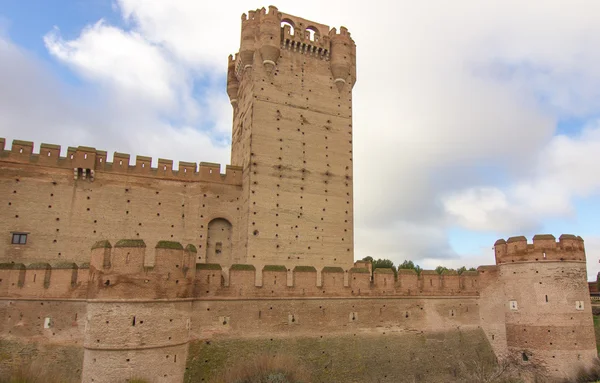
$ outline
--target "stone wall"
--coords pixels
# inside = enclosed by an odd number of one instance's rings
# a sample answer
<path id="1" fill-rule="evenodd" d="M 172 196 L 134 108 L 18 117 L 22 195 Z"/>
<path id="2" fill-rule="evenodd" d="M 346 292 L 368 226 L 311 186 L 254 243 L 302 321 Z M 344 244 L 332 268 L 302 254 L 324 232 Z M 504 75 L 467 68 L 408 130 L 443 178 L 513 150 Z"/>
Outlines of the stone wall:
<path id="1" fill-rule="evenodd" d="M 0 222 L 0 260 L 28 264 L 39 262 L 89 262 L 89 244 L 102 239 L 108 239 L 113 243 L 122 238 L 142 238 L 152 243 L 165 239 L 194 244 L 198 249 L 197 262 L 204 262 L 210 221 L 220 218 L 226 219 L 232 226 L 230 259 L 212 259 L 220 263 L 240 263 L 245 255 L 243 244 L 239 243 L 240 223 L 239 199 L 241 195 L 241 171 L 230 167 L 226 176 L 221 177 L 218 166 L 189 167 L 189 176 L 183 176 L 180 163 L 179 176 L 159 174 L 157 169 L 152 170 L 148 162 L 143 169 L 140 164 L 130 166 L 127 159 L 123 170 L 114 169 L 115 164 L 97 163 L 93 181 L 88 177 L 75 179 L 69 157 L 58 159 L 58 152 L 52 154 L 52 163 L 43 153 L 31 154 L 30 148 L 19 154 L 19 145 L 13 143 L 12 151 L 3 150 L 4 139 L 0 146 L 0 215 L 5 218 Z M 27 243 L 23 245 L 11 244 L 12 232 L 28 233 Z"/>
<path id="2" fill-rule="evenodd" d="M 87 306 L 85 301 L 45 300 L 25 300 L 21 298 L 12 299 L 0 298 L 0 378 L 10 376 L 17 372 L 21 372 L 39 377 L 51 377 L 59 381 L 68 383 L 80 381 L 83 365 L 83 338 Z"/>

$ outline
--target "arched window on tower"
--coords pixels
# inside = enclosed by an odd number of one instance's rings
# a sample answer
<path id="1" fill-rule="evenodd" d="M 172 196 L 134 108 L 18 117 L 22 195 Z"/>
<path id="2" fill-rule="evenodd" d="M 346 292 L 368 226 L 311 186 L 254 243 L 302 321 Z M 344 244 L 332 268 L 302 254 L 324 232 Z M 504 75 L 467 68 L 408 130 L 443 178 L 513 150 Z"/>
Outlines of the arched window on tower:
<path id="1" fill-rule="evenodd" d="M 293 21 L 288 19 L 283 19 L 281 22 L 281 27 L 283 30 L 283 36 L 284 38 L 288 38 L 294 35 L 295 27 Z"/>
<path id="2" fill-rule="evenodd" d="M 305 38 L 307 38 L 311 41 L 318 42 L 320 39 L 320 34 L 317 28 L 313 26 L 308 26 L 306 29 Z"/>

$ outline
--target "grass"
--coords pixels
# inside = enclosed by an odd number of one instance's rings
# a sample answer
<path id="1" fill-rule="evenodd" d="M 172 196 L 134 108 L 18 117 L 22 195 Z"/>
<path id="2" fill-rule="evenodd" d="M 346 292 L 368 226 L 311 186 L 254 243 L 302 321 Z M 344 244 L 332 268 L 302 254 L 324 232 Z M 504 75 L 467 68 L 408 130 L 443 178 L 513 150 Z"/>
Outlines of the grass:
<path id="1" fill-rule="evenodd" d="M 315 272 L 316 274 L 316 268 L 312 266 L 297 266 L 294 268 L 294 272 Z"/>
<path id="2" fill-rule="evenodd" d="M 282 271 L 286 272 L 287 270 L 287 268 L 285 266 L 281 265 L 266 265 L 263 267 L 263 271 Z"/>
<path id="3" fill-rule="evenodd" d="M 600 379 L 600 360 L 596 359 L 591 367 L 585 368 L 580 368 L 574 380 L 573 379 L 565 381 L 564 383 L 583 383 L 598 382 Z M 594 316 L 594 322 L 596 328 L 596 316 Z"/>
<path id="4" fill-rule="evenodd" d="M 256 357 L 243 363 L 236 364 L 230 367 L 225 373 L 218 377 L 216 381 L 220 383 L 293 383 L 310 382 L 310 377 L 306 369 L 301 368 L 297 360 L 283 355 L 277 355 L 271 356 L 262 354 Z"/>
<path id="5" fill-rule="evenodd" d="M 344 270 L 340 267 L 324 267 L 322 270 L 323 273 L 344 273 Z"/>
<path id="6" fill-rule="evenodd" d="M 13 371 L 9 377 L 0 377 L 0 383 L 68 383 L 57 374 L 59 373 L 47 371 L 41 367 L 29 365 L 30 366 L 23 366 Z"/>

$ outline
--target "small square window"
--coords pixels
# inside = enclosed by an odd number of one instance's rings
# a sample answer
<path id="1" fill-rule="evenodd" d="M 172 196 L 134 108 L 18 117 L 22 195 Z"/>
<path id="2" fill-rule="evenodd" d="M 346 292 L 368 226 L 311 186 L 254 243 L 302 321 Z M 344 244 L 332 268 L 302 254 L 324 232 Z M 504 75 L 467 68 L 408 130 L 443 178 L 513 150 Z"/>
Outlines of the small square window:
<path id="1" fill-rule="evenodd" d="M 514 311 L 518 310 L 518 308 L 517 301 L 513 300 L 509 302 L 510 309 Z"/>
<path id="2" fill-rule="evenodd" d="M 27 234 L 21 233 L 12 233 L 12 244 L 26 244 L 27 240 Z"/>

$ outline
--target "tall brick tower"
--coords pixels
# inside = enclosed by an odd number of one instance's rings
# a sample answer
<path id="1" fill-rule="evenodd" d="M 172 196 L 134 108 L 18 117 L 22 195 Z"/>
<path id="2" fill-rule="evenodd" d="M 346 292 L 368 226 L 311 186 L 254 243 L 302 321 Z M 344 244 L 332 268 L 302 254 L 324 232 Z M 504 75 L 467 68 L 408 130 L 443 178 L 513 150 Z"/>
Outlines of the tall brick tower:
<path id="1" fill-rule="evenodd" d="M 271 264 L 351 267 L 353 260 L 353 208 L 352 89 L 356 80 L 355 45 L 346 28 L 341 27 L 339 32 L 334 28 L 280 12 L 271 5 L 268 11 L 264 8 L 242 15 L 241 45 L 239 53 L 229 59 L 227 90 L 233 107 L 232 163 L 243 167 L 243 202 L 240 208 L 247 222 L 240 222 L 240 242 L 245 244 L 246 262 L 259 265 Z"/>

